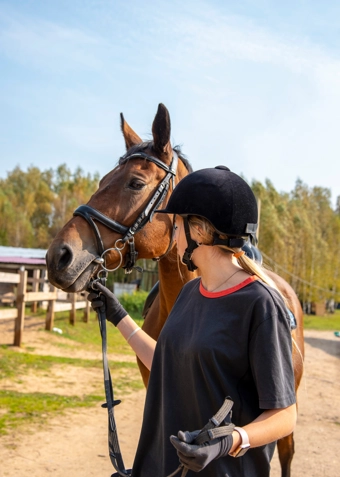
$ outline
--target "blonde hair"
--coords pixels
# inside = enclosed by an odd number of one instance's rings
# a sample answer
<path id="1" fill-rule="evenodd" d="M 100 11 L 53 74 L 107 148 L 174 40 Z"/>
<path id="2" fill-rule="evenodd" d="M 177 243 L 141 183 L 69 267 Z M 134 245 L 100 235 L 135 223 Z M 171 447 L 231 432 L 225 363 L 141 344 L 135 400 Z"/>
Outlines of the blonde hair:
<path id="1" fill-rule="evenodd" d="M 214 237 L 217 233 L 218 238 L 223 240 L 228 238 L 228 236 L 218 232 L 208 220 L 198 216 L 188 216 L 189 228 L 199 234 L 201 243 L 205 245 L 212 245 Z M 242 269 L 249 274 L 257 276 L 262 281 L 279 292 L 286 304 L 286 299 L 273 281 L 266 273 L 263 267 L 250 258 L 245 253 L 237 257 L 238 262 Z M 215 245 L 227 253 L 236 254 L 242 250 L 241 248 L 231 248 L 225 245 Z M 199 231 L 196 229 L 199 228 Z"/>

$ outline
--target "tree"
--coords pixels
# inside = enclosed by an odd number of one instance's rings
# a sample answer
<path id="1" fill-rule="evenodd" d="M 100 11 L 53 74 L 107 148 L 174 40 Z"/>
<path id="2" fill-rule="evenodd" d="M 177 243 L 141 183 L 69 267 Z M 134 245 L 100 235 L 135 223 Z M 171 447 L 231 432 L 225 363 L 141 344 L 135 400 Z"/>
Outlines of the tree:
<path id="1" fill-rule="evenodd" d="M 18 167 L 8 174 L 7 179 L 0 179 L 0 243 L 5 246 L 47 248 L 56 233 L 72 215 L 74 209 L 82 203 L 87 202 L 91 195 L 97 188 L 99 178 L 97 174 L 89 174 L 85 175 L 79 167 L 73 175 L 64 163 L 55 170 L 51 169 L 42 172 L 36 167 L 29 167 L 26 173 Z"/>

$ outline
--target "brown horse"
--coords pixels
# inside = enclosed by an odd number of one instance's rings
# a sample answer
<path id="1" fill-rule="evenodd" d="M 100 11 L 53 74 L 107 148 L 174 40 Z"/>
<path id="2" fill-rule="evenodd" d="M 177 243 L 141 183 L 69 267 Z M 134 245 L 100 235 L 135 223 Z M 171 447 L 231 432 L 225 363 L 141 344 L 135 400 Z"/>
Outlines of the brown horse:
<path id="1" fill-rule="evenodd" d="M 74 216 L 60 231 L 50 246 L 46 257 L 49 279 L 52 284 L 68 292 L 76 292 L 86 289 L 91 279 L 95 277 L 102 264 L 108 269 L 117 269 L 124 263 L 124 267 L 129 271 L 134 264 L 138 251 L 138 258 L 155 259 L 159 261 L 159 292 L 146 315 L 143 329 L 156 341 L 183 284 L 196 276 L 196 272 L 189 272 L 187 267 L 178 262 L 176 248 L 172 241 L 172 222 L 170 217 L 163 214 L 152 215 L 156 207 L 165 206 L 175 184 L 191 171 L 189 164 L 176 148 L 172 148 L 170 141 L 170 116 L 164 105 L 160 104 L 152 126 L 153 141 L 145 142 L 132 130 L 121 114 L 121 126 L 126 146 L 127 152 L 119 161 L 118 165 L 101 180 L 99 187 L 86 206 L 79 207 Z M 298 387 L 303 373 L 303 313 L 298 299 L 292 288 L 282 278 L 271 272 L 267 272 L 287 298 L 290 307 L 297 320 L 297 329 L 293 331 L 293 356 L 296 390 Z M 294 448 L 293 434 L 278 441 L 278 449 L 282 472 L 282 477 L 289 477 Z M 145 367 L 139 362 L 141 373 L 146 386 L 149 374 Z"/>

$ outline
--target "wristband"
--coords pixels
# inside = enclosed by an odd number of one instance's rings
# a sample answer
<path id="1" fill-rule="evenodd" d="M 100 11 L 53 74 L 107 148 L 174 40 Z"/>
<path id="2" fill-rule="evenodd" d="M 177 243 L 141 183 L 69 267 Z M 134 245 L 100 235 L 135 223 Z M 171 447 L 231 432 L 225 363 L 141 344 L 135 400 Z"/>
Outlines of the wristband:
<path id="1" fill-rule="evenodd" d="M 142 329 L 139 327 L 138 327 L 134 329 L 127 338 L 126 341 L 129 342 L 132 337 L 140 330 Z"/>
<path id="2" fill-rule="evenodd" d="M 243 428 L 239 427 L 235 427 L 234 430 L 238 432 L 240 436 L 242 441 L 240 445 L 240 446 L 237 447 L 235 451 L 231 452 L 229 455 L 233 457 L 240 457 L 244 455 L 250 447 L 249 438 L 247 433 Z"/>

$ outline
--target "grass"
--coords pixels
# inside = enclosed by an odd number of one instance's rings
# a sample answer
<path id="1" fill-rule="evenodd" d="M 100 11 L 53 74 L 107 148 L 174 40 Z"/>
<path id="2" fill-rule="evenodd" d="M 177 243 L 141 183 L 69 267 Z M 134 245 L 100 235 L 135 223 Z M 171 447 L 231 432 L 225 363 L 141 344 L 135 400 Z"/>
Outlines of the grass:
<path id="1" fill-rule="evenodd" d="M 304 315 L 304 329 L 310 329 L 322 331 L 322 330 L 333 331 L 340 331 L 340 310 L 336 310 L 334 314 L 327 315 L 323 316 L 313 315 Z"/>
<path id="2" fill-rule="evenodd" d="M 98 368 L 102 369 L 102 360 L 97 360 L 51 356 L 39 355 L 17 352 L 6 346 L 0 346 L 0 379 L 16 377 L 26 374 L 29 369 L 35 371 L 48 371 L 55 365 L 62 364 L 87 368 Z M 115 369 L 131 368 L 136 370 L 136 364 L 134 363 L 123 361 L 114 362 Z"/>
<path id="3" fill-rule="evenodd" d="M 90 395 L 86 396 L 82 399 L 76 396 L 63 396 L 51 393 L 22 393 L 14 391 L 0 391 L 0 408 L 2 411 L 0 415 L 0 435 L 8 434 L 9 430 L 15 428 L 32 423 L 42 423 L 45 419 L 58 413 L 62 413 L 66 409 L 93 406 L 95 403 L 103 401 L 103 396 Z"/>
<path id="4" fill-rule="evenodd" d="M 0 435 L 8 433 L 14 428 L 26 426 L 33 423 L 40 424 L 47 417 L 62 413 L 67 409 L 92 406 L 105 400 L 104 385 L 101 397 L 95 394 L 89 394 L 81 398 L 77 396 L 64 396 L 59 394 L 34 392 L 30 393 L 23 393 L 18 391 L 2 390 L 0 381 Z M 76 366 L 80 368 L 99 368 L 102 377 L 102 360 L 40 355 L 35 353 L 35 348 L 28 344 L 19 351 L 7 345 L 0 346 L 0 379 L 6 379 L 6 388 L 9 382 L 18 383 L 20 377 L 30 372 L 50 374 L 54 366 Z M 124 361 L 124 356 L 134 355 L 132 350 L 113 325 L 107 322 L 107 329 L 108 353 L 115 392 L 119 391 L 120 396 L 137 389 L 142 389 L 143 385 L 136 362 Z M 75 345 L 79 351 L 79 343 L 87 351 L 101 351 L 101 338 L 96 315 L 93 311 L 87 324 L 82 321 L 82 312 L 78 310 L 75 327 L 69 324 L 69 312 L 60 312 L 55 315 L 54 326 L 63 330 L 63 334 L 53 333 L 53 344 L 59 346 L 69 355 Z M 40 331 L 43 339 L 47 341 L 51 339 L 51 332 L 45 331 L 43 324 Z M 110 353 L 119 354 L 122 360 L 114 361 L 110 358 Z M 42 317 L 44 323 L 45 311 L 39 311 L 38 316 Z M 142 325 L 142 320 L 137 319 L 138 324 Z"/>
<path id="5" fill-rule="evenodd" d="M 101 350 L 101 337 L 98 323 L 95 312 L 91 312 L 89 322 L 85 324 L 82 320 L 82 312 L 78 311 L 77 314 L 77 318 L 75 326 L 71 325 L 69 322 L 69 312 L 61 312 L 57 314 L 54 322 L 54 326 L 61 329 L 63 333 L 61 336 L 68 339 L 88 346 L 93 349 L 97 348 Z M 133 355 L 134 354 L 130 347 L 120 333 L 111 323 L 107 322 L 107 337 L 108 353 L 116 353 Z M 139 318 L 134 318 L 136 322 L 139 326 L 142 326 L 143 320 Z"/>
<path id="6" fill-rule="evenodd" d="M 102 365 L 100 361 L 81 359 L 30 354 L 31 353 L 19 353 L 6 346 L 0 346 L 0 379 L 16 377 L 25 374 L 30 369 L 36 371 L 45 371 L 50 369 L 54 364 L 68 364 L 81 367 L 101 367 Z"/>

